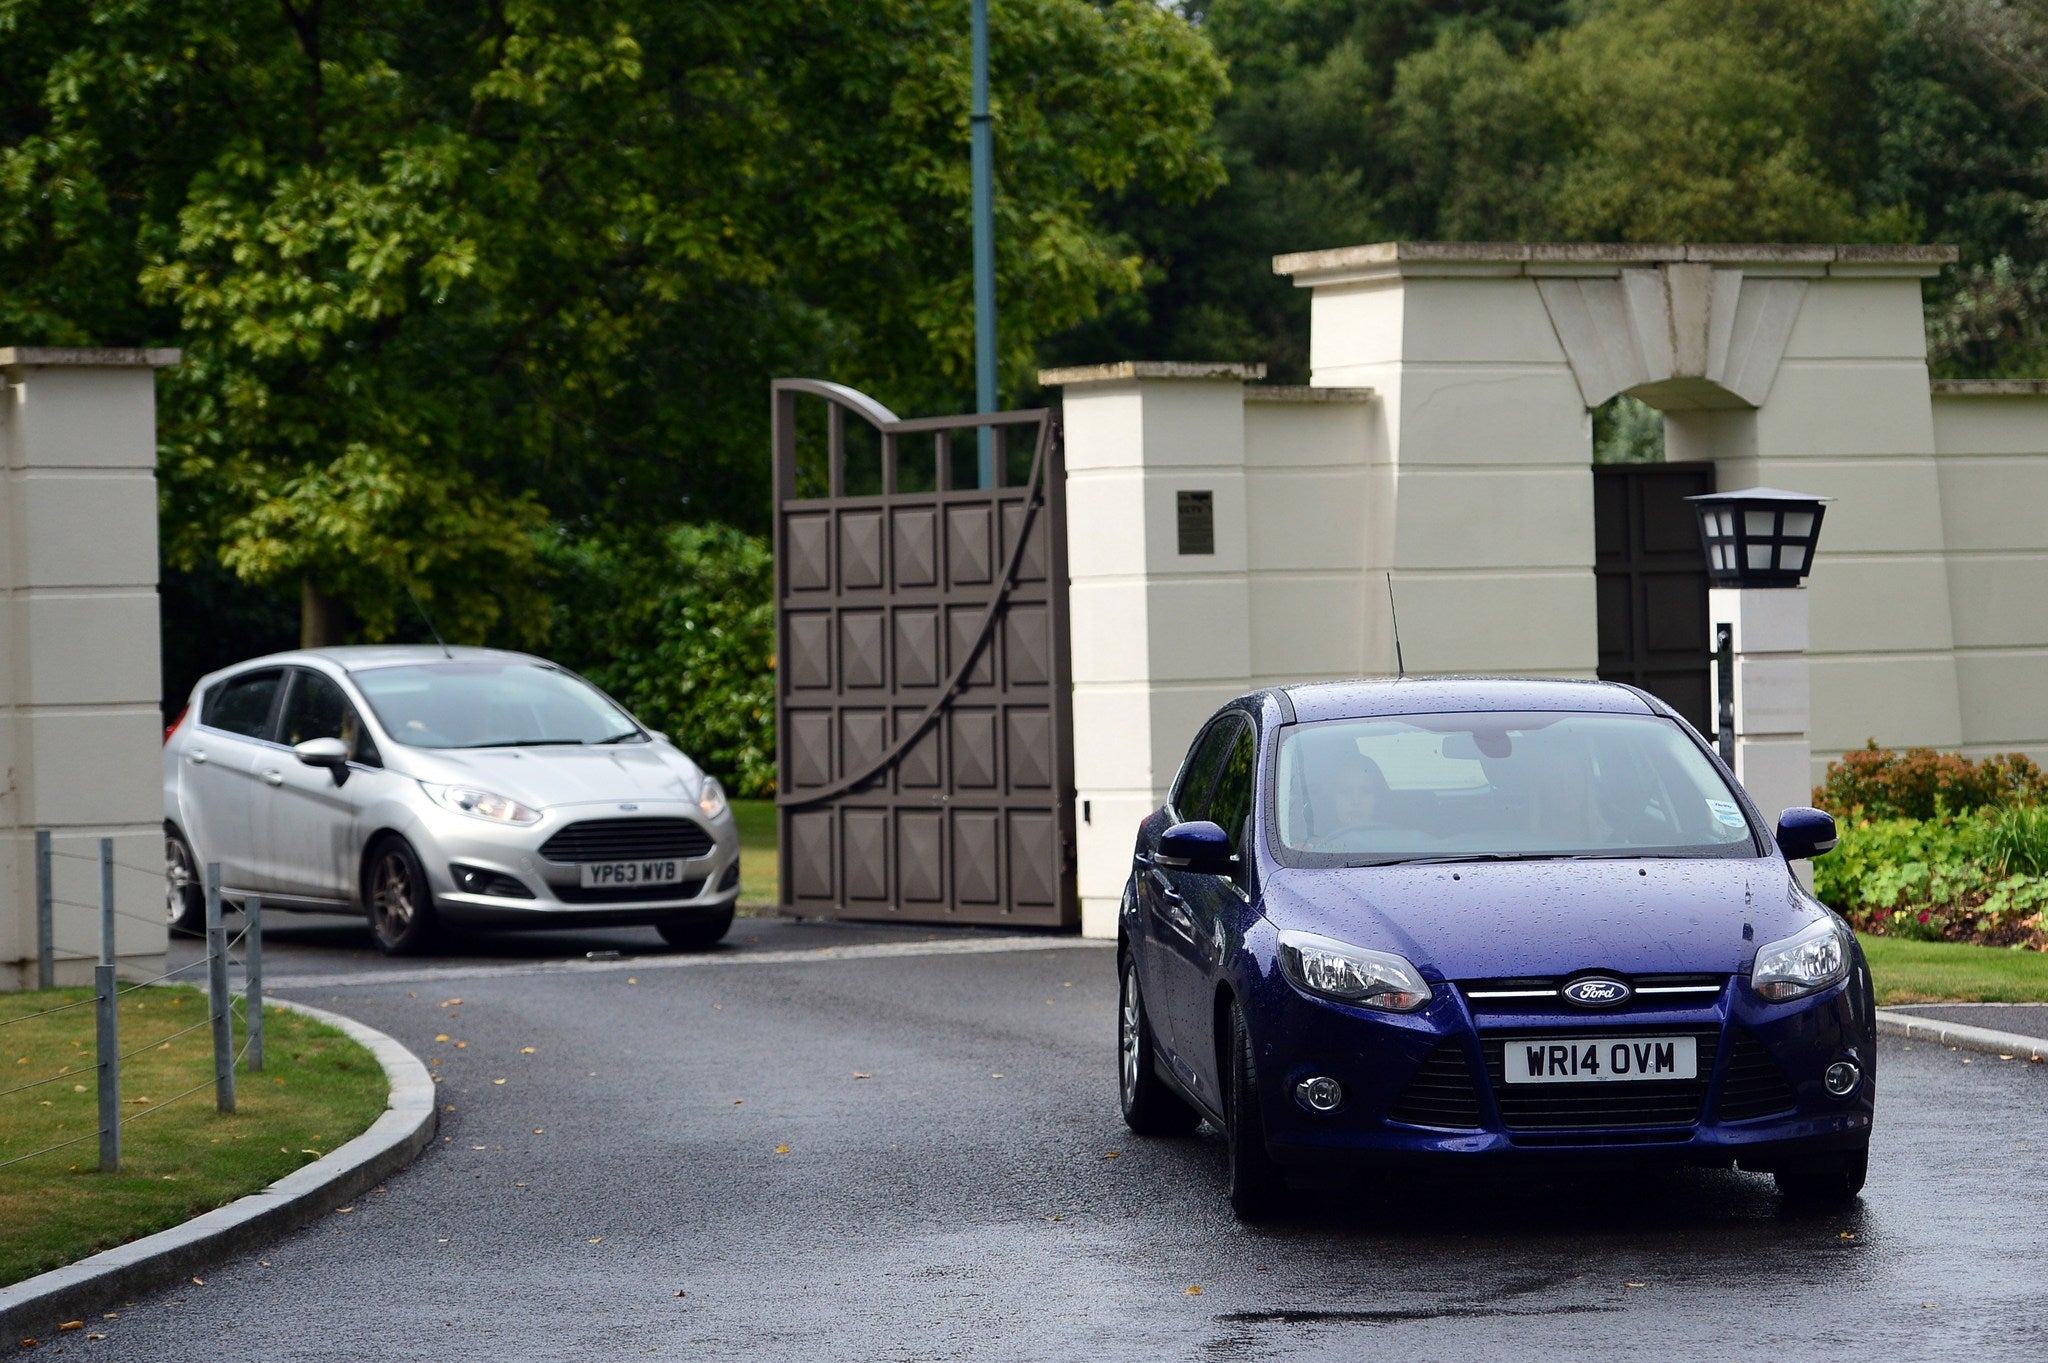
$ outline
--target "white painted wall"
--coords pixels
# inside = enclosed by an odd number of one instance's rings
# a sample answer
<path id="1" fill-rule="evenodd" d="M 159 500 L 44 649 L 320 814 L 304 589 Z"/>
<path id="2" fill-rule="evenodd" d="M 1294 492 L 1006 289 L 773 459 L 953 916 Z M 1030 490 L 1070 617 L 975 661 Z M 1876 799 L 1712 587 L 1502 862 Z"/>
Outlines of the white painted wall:
<path id="1" fill-rule="evenodd" d="M 160 959 L 164 950 L 162 860 L 154 369 L 177 361 L 175 351 L 0 349 L 0 717 L 0 987 L 33 981 L 36 949 L 33 830 L 52 829 L 59 982 L 88 982 L 98 949 L 98 839 L 115 839 L 117 904 L 127 916 L 118 920 L 118 952 L 133 967 Z"/>
<path id="2" fill-rule="evenodd" d="M 1065 390 L 1078 794 L 1092 812 L 1079 837 L 1084 933 L 1111 934 L 1134 827 L 1163 797 L 1200 719 L 1230 695 L 1291 680 L 1393 672 L 1385 575 L 1394 575 L 1409 670 L 1591 676 L 1596 665 L 1589 409 L 1626 390 L 1666 411 L 1668 458 L 1713 460 L 1724 491 L 1761 483 L 1831 497 L 1815 571 L 1800 599 L 1811 611 L 1809 777 L 1867 738 L 1982 753 L 2017 750 L 2048 758 L 2048 384 L 1929 385 L 1919 283 L 1954 255 L 1943 247 L 1554 246 L 1392 243 L 1279 258 L 1275 267 L 1312 291 L 1312 390 L 1260 389 L 1258 366 L 1125 363 L 1042 375 Z M 1192 559 L 1175 552 L 1174 492 L 1194 487 L 1215 494 L 1216 554 Z M 1797 804 L 1799 739 L 1776 726 L 1767 804 Z"/>

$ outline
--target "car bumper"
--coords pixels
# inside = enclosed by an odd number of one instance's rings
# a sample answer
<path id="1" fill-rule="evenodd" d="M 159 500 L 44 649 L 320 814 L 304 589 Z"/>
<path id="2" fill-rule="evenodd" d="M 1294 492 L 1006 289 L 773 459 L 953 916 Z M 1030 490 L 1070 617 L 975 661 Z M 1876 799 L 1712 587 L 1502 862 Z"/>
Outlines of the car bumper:
<path id="1" fill-rule="evenodd" d="M 1389 1016 L 1309 997 L 1278 978 L 1262 989 L 1264 1005 L 1250 1017 L 1267 1142 L 1276 1161 L 1297 1168 L 1326 1168 L 1385 1158 L 1459 1156 L 1529 1162 L 1630 1161 L 1770 1168 L 1784 1160 L 1868 1143 L 1877 1081 L 1874 1036 L 1858 1014 L 1852 980 L 1792 1004 L 1767 1004 L 1731 978 L 1710 1002 L 1624 1008 L 1613 1011 L 1476 1011 L 1454 986 L 1438 985 L 1436 1001 L 1417 1015 Z M 1701 1074 L 1689 1085 L 1616 1082 L 1533 1087 L 1505 1082 L 1501 1052 L 1512 1039 L 1568 1039 L 1583 1042 L 1642 1035 L 1693 1035 Z M 1334 1078 L 1343 1086 L 1344 1100 L 1331 1112 L 1314 1112 L 1295 1092 L 1298 1084 L 1317 1075 Z M 1861 1081 L 1845 1096 L 1831 1096 L 1822 1080 L 1828 1066 L 1843 1059 L 1858 1065 Z M 1459 1111 L 1459 1073 L 1471 1090 Z"/>
<path id="2" fill-rule="evenodd" d="M 705 821 L 688 806 L 641 801 L 642 810 L 649 818 L 690 818 L 708 835 L 710 846 L 702 855 L 683 859 L 677 883 L 595 891 L 581 886 L 581 863 L 550 859 L 541 849 L 568 826 L 593 818 L 616 817 L 616 805 L 558 807 L 547 811 L 539 823 L 527 826 L 499 825 L 450 813 L 429 814 L 411 834 L 432 888 L 437 914 L 451 923 L 502 928 L 630 925 L 669 921 L 694 915 L 711 916 L 732 908 L 738 897 L 739 853 L 737 830 L 729 815 Z"/>

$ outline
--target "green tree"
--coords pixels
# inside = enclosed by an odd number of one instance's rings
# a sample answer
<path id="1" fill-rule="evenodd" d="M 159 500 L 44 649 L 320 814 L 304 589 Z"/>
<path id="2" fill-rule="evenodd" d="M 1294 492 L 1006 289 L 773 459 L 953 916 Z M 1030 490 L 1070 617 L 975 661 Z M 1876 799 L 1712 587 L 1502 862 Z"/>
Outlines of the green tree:
<path id="1" fill-rule="evenodd" d="M 749 5 L 600 0 L 558 10 L 527 0 L 235 0 L 100 0 L 63 8 L 0 0 L 0 258 L 9 267 L 0 323 L 16 342 L 174 342 L 188 355 L 163 388 L 165 550 L 176 565 L 218 561 L 246 581 L 303 587 L 308 638 L 401 629 L 412 588 L 453 636 L 535 638 L 546 623 L 535 537 L 551 516 L 585 527 L 662 524 L 686 516 L 765 521 L 765 378 L 782 367 L 842 376 L 914 409 L 964 390 L 971 331 L 967 237 L 966 0 L 761 0 Z M 1039 335 L 1082 321 L 1140 278 L 1139 256 L 1099 219 L 1099 199 L 1137 183 L 1166 198 L 1206 193 L 1221 175 L 1205 131 L 1224 78 L 1204 42 L 1181 20 L 1139 0 L 1007 0 L 995 26 L 1005 372 L 1020 383 Z"/>

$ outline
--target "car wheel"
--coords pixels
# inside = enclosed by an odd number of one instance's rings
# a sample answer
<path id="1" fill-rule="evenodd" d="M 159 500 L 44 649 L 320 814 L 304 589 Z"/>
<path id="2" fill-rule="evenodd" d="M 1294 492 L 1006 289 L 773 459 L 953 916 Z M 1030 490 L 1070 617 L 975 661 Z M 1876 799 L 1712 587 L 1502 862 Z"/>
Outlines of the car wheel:
<path id="1" fill-rule="evenodd" d="M 1252 1046 L 1241 1008 L 1233 1003 L 1230 1016 L 1230 1062 L 1226 1109 L 1226 1130 L 1230 1205 L 1240 1221 L 1265 1220 L 1278 1213 L 1285 1190 L 1284 1180 L 1268 1152 L 1256 1091 L 1256 1072 Z"/>
<path id="2" fill-rule="evenodd" d="M 1777 1169 L 1774 1176 L 1780 1193 L 1789 1202 L 1820 1206 L 1842 1204 L 1854 1199 L 1865 1185 L 1868 1165 L 1868 1151 L 1866 1147 L 1786 1163 Z"/>
<path id="3" fill-rule="evenodd" d="M 683 950 L 699 951 L 708 949 L 721 941 L 730 929 L 734 916 L 733 906 L 727 906 L 720 911 L 710 914 L 679 914 L 657 923 L 657 930 L 669 944 Z"/>
<path id="4" fill-rule="evenodd" d="M 401 838 L 390 837 L 379 843 L 371 858 L 367 899 L 371 928 L 378 947 L 386 954 L 396 956 L 415 954 L 424 949 L 433 937 L 435 924 L 432 897 L 424 870 L 411 846 Z"/>
<path id="5" fill-rule="evenodd" d="M 196 935 L 203 933 L 205 925 L 205 890 L 199 866 L 190 845 L 178 830 L 166 826 L 164 838 L 164 849 L 166 884 L 166 921 L 173 933 Z"/>
<path id="6" fill-rule="evenodd" d="M 1180 1136 L 1190 1132 L 1199 1124 L 1199 1114 L 1159 1076 L 1148 1014 L 1143 1005 L 1134 959 L 1123 957 L 1119 1010 L 1118 1049 L 1121 1111 L 1127 1126 L 1136 1134 L 1147 1136 Z"/>

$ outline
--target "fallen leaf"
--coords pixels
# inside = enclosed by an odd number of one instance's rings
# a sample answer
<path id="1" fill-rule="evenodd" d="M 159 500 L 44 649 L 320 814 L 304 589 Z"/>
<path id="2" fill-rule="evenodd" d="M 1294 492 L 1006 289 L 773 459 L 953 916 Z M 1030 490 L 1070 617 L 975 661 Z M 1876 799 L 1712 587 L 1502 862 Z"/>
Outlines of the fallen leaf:
<path id="1" fill-rule="evenodd" d="M 457 1049 L 467 1049 L 467 1042 L 458 1041 L 454 1043 Z"/>
<path id="2" fill-rule="evenodd" d="M 494 1078 L 492 1082 L 496 1085 L 502 1086 L 506 1084 L 507 1080 L 504 1078 Z"/>
<path id="3" fill-rule="evenodd" d="M 349 1214 L 356 1210 L 354 1206 L 336 1208 L 336 1214 Z"/>
<path id="4" fill-rule="evenodd" d="M 1116 1159 L 1120 1157 L 1120 1151 L 1112 1150 L 1107 1152 L 1103 1155 L 1103 1159 L 1108 1160 Z"/>
<path id="5" fill-rule="evenodd" d="M 1625 1282 L 1624 1285 L 1627 1288 L 1641 1288 L 1645 1285 L 1641 1282 Z"/>
<path id="6" fill-rule="evenodd" d="M 792 1148 L 786 1144 L 775 1147 L 774 1154 L 779 1156 L 789 1154 Z"/>
<path id="7" fill-rule="evenodd" d="M 89 1333 L 85 1336 L 88 1340 L 105 1340 L 108 1336 L 104 1333 L 95 1332 Z"/>
<path id="8" fill-rule="evenodd" d="M 637 985 L 637 977 L 628 977 L 626 982 L 630 985 Z"/>
<path id="9" fill-rule="evenodd" d="M 2008 1053 L 2001 1053 L 1998 1058 L 2004 1061 L 2008 1061 L 2013 1059 L 2015 1055 Z M 80 1086 L 80 1091 L 82 1091 L 82 1086 Z"/>
<path id="10" fill-rule="evenodd" d="M 594 1236 L 587 1239 L 587 1243 L 592 1244 L 596 1244 L 601 1243 L 603 1236 Z"/>
<path id="11" fill-rule="evenodd" d="M 544 1134 L 544 1128 L 535 1128 L 531 1130 L 533 1134 L 538 1135 Z"/>
<path id="12" fill-rule="evenodd" d="M 536 1054 L 536 1048 L 529 1046 L 521 1048 L 520 1054 Z"/>
<path id="13" fill-rule="evenodd" d="M 673 1295 L 677 1298 L 682 1298 L 686 1296 L 686 1291 L 678 1289 Z"/>
<path id="14" fill-rule="evenodd" d="M 473 1151 L 485 1151 L 488 1147 L 479 1144 L 471 1147 Z"/>
<path id="15" fill-rule="evenodd" d="M 435 1036 L 434 1041 L 444 1043 L 451 1040 L 450 1034 L 440 1033 Z"/>
<path id="16" fill-rule="evenodd" d="M 195 1276 L 190 1279 L 191 1282 L 196 1285 L 204 1285 L 204 1280 Z"/>
<path id="17" fill-rule="evenodd" d="M 869 1079 L 873 1076 L 866 1072 L 854 1071 L 852 1077 L 856 1080 L 864 1080 Z"/>
<path id="18" fill-rule="evenodd" d="M 455 1105 L 451 1104 L 444 1105 L 444 1111 L 452 1112 L 456 1110 Z"/>
<path id="19" fill-rule="evenodd" d="M 444 1008 L 461 1005 L 463 1000 L 458 997 L 442 1001 L 438 1006 Z"/>
<path id="20" fill-rule="evenodd" d="M 996 1072 L 990 1076 L 995 1079 L 1001 1079 L 1004 1077 L 1002 1073 Z"/>
<path id="21" fill-rule="evenodd" d="M 84 1325 L 83 1319 L 63 1322 L 59 1324 L 58 1329 L 62 1332 L 68 1332 L 82 1329 Z"/>
<path id="22" fill-rule="evenodd" d="M 22 1337 L 19 1342 L 19 1347 L 24 1350 L 34 1349 L 38 1346 L 40 1341 L 34 1337 Z"/>
<path id="23" fill-rule="evenodd" d="M 1855 1241 L 1857 1237 L 1855 1233 L 1844 1231 L 1839 1234 L 1839 1239 L 1846 1241 Z"/>
<path id="24" fill-rule="evenodd" d="M 743 1105 L 744 1099 L 732 1099 L 732 1105 Z"/>
<path id="25" fill-rule="evenodd" d="M 1186 1295 L 1194 1296 L 1198 1296 L 1202 1294 L 1202 1288 L 1198 1285 L 1192 1285 L 1186 1289 Z"/>
<path id="26" fill-rule="evenodd" d="M 1059 1222 L 1063 1221 L 1063 1216 L 1056 1214 L 1046 1218 L 1050 1222 Z"/>

